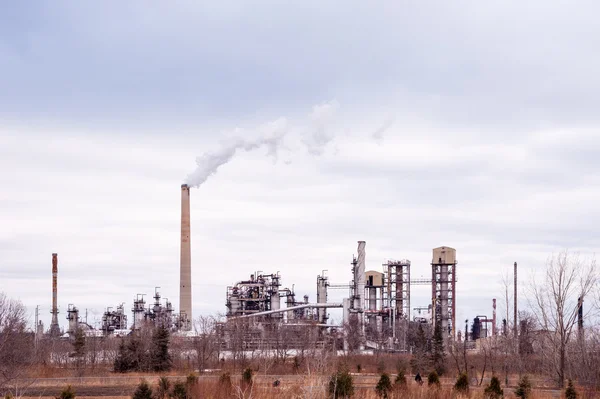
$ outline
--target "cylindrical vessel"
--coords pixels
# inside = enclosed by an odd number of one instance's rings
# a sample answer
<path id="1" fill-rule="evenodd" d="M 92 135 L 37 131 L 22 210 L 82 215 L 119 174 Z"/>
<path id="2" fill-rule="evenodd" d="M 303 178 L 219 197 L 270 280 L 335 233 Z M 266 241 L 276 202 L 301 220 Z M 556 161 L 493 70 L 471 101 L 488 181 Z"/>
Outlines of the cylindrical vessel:
<path id="1" fill-rule="evenodd" d="M 323 276 L 317 276 L 317 303 L 327 303 L 327 277 Z M 318 319 L 319 323 L 324 324 L 327 322 L 327 310 L 324 308 L 318 308 Z"/>

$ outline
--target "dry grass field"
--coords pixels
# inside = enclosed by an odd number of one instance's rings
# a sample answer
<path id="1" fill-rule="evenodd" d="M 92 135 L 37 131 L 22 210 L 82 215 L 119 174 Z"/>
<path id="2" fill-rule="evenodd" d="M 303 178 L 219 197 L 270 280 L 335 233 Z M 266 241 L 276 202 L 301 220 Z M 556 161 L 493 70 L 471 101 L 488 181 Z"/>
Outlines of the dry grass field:
<path id="1" fill-rule="evenodd" d="M 230 387 L 225 387 L 219 383 L 220 375 L 200 376 L 196 384 L 189 388 L 189 399 L 203 398 L 226 399 L 224 398 L 271 399 L 279 398 L 286 399 L 314 399 L 327 397 L 328 376 L 309 376 L 297 375 L 258 375 L 253 378 L 253 386 L 244 388 L 239 375 L 232 375 L 232 383 Z M 113 375 L 100 377 L 68 378 L 51 378 L 37 379 L 24 393 L 23 398 L 56 398 L 67 385 L 72 385 L 78 398 L 100 398 L 105 399 L 130 398 L 139 383 L 143 380 L 147 381 L 155 391 L 160 377 L 155 374 L 137 375 Z M 453 381 L 449 379 L 442 379 L 442 386 L 438 389 L 419 386 L 411 380 L 405 389 L 395 389 L 389 394 L 389 398 L 426 399 L 460 398 L 452 390 Z M 354 391 L 354 398 L 364 399 L 379 398 L 374 390 L 380 376 L 374 373 L 360 374 L 353 373 Z M 562 392 L 558 390 L 534 388 L 531 399 L 561 398 Z M 471 387 L 469 397 L 473 399 L 484 398 L 482 386 Z M 185 381 L 186 377 L 172 375 L 168 377 L 172 384 L 178 381 Z M 513 393 L 514 387 L 504 388 L 506 398 L 515 397 Z M 594 398 L 599 396 L 580 392 L 580 398 Z M 272 384 L 276 379 L 280 381 L 280 385 L 276 387 Z"/>

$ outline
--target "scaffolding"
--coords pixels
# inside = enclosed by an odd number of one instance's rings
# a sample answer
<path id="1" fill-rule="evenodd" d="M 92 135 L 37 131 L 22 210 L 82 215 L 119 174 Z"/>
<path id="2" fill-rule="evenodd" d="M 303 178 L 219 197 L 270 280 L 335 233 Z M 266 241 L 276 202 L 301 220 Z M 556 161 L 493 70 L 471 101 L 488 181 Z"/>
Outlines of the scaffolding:
<path id="1" fill-rule="evenodd" d="M 456 250 L 449 247 L 439 247 L 433 249 L 433 256 L 431 265 L 432 269 L 432 301 L 434 316 L 433 318 L 434 328 L 439 322 L 443 331 L 448 337 L 455 338 L 455 324 L 456 274 Z"/>
<path id="2" fill-rule="evenodd" d="M 387 275 L 387 290 L 388 306 L 393 308 L 395 313 L 395 318 L 399 319 L 403 318 L 408 319 L 410 318 L 410 286 L 411 282 L 410 277 L 410 266 L 411 264 L 409 260 L 404 259 L 399 261 L 395 260 L 390 260 L 386 263 L 383 264 L 384 274 Z"/>

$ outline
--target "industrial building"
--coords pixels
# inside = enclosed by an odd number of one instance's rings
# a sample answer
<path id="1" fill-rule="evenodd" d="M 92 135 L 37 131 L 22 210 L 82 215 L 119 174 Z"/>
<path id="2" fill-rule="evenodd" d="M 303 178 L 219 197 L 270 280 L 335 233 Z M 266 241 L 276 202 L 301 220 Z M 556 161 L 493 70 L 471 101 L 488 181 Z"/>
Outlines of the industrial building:
<path id="1" fill-rule="evenodd" d="M 330 335 L 351 327 L 357 336 L 361 349 L 407 350 L 404 333 L 410 322 L 427 322 L 440 323 L 448 338 L 454 338 L 456 285 L 456 250 L 449 247 L 434 248 L 431 262 L 432 280 L 417 280 L 416 284 L 430 284 L 432 291 L 432 302 L 426 309 L 434 313 L 428 318 L 417 318 L 410 320 L 411 262 L 407 260 L 390 260 L 382 265 L 382 271 L 366 270 L 366 241 L 358 241 L 357 255 L 351 261 L 352 280 L 346 284 L 331 284 L 324 274 L 317 276 L 316 283 L 317 302 L 310 303 L 306 295 L 303 301 L 296 301 L 295 293 L 288 288 L 281 288 L 282 278 L 279 272 L 275 274 L 252 274 L 248 280 L 242 280 L 226 288 L 227 321 L 247 320 L 246 329 L 258 331 L 254 337 L 261 337 L 261 332 L 267 332 L 274 323 L 280 327 L 304 325 L 316 328 L 324 341 Z M 331 303 L 327 301 L 329 289 L 348 289 L 348 296 L 340 303 Z M 343 325 L 328 324 L 328 308 L 343 308 Z"/>
<path id="2" fill-rule="evenodd" d="M 350 278 L 348 283 L 332 283 L 324 271 L 316 276 L 316 301 L 310 302 L 309 294 L 297 299 L 293 284 L 284 285 L 283 274 L 278 271 L 270 274 L 256 272 L 226 288 L 226 319 L 218 324 L 224 349 L 233 345 L 235 331 L 243 325 L 245 348 L 268 346 L 274 332 L 286 334 L 288 343 L 300 342 L 306 331 L 313 333 L 315 342 L 322 345 L 334 341 L 346 349 L 354 342 L 360 349 L 374 349 L 396 351 L 408 351 L 406 336 L 411 323 L 425 323 L 440 327 L 447 339 L 456 339 L 456 311 L 457 257 L 455 248 L 443 246 L 432 249 L 431 268 L 431 279 L 411 279 L 411 261 L 407 259 L 385 261 L 380 268 L 367 270 L 366 241 L 358 241 L 357 250 L 350 263 Z M 146 304 L 145 294 L 137 294 L 132 302 L 130 324 L 124 303 L 106 309 L 102 316 L 101 327 L 96 331 L 80 317 L 78 308 L 70 303 L 67 313 L 68 325 L 67 334 L 72 336 L 79 328 L 91 335 L 123 335 L 146 326 L 161 326 L 182 335 L 193 335 L 190 199 L 190 188 L 184 183 L 181 187 L 180 277 L 178 313 L 169 300 L 160 296 L 159 287 L 155 287 L 153 301 Z M 58 280 L 58 254 L 52 253 L 52 320 L 48 333 L 52 336 L 61 336 L 58 320 L 57 294 Z M 431 301 L 411 308 L 411 288 L 414 284 L 431 286 Z M 492 319 L 479 315 L 474 322 L 476 335 L 486 336 L 490 322 L 492 334 L 496 332 L 495 299 Z M 328 302 L 329 290 L 347 290 L 347 295 L 339 302 Z M 337 325 L 331 323 L 329 309 L 342 308 L 342 321 Z M 40 323 L 37 328 L 43 330 Z"/>

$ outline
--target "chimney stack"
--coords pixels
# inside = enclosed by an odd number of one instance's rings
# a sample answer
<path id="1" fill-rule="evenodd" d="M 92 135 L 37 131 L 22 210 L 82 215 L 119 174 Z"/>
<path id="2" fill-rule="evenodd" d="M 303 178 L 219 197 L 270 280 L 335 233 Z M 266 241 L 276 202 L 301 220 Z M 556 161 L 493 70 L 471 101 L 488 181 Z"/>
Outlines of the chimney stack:
<path id="1" fill-rule="evenodd" d="M 493 308 L 492 327 L 492 336 L 495 336 L 496 334 L 496 298 L 493 298 Z"/>
<path id="2" fill-rule="evenodd" d="M 57 285 L 58 263 L 58 257 L 57 253 L 53 253 L 52 256 L 52 310 L 51 308 L 52 319 L 50 327 L 50 334 L 54 336 L 60 335 L 60 328 L 58 322 L 57 292 Z"/>
<path id="3" fill-rule="evenodd" d="M 518 335 L 517 314 L 517 284 L 517 262 L 514 262 L 514 327 L 513 325 L 514 331 L 514 335 L 515 339 L 516 339 Z"/>
<path id="4" fill-rule="evenodd" d="M 358 248 L 357 265 L 355 271 L 355 283 L 357 292 L 355 292 L 355 309 L 363 311 L 365 302 L 364 299 L 365 283 L 365 253 L 366 241 L 358 241 Z"/>
<path id="5" fill-rule="evenodd" d="M 182 327 L 187 330 L 191 329 L 192 313 L 192 300 L 191 277 L 191 248 L 190 225 L 190 193 L 188 184 L 181 185 L 181 221 L 180 266 L 180 297 L 179 308 L 182 319 Z"/>

